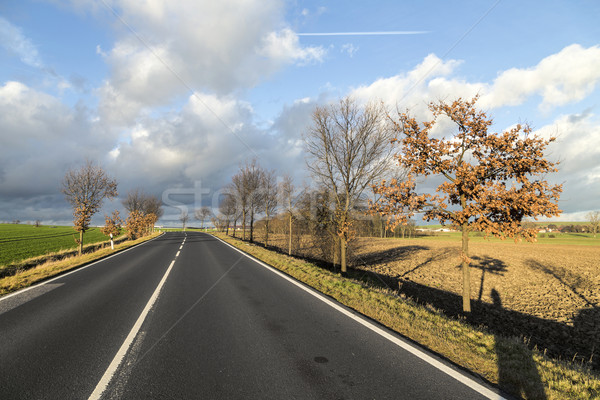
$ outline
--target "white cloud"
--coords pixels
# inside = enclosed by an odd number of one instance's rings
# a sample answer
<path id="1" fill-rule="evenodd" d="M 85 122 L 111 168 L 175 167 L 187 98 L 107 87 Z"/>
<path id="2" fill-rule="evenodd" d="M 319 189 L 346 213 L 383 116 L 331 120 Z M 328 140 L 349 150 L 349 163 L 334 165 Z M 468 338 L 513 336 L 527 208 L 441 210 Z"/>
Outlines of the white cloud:
<path id="1" fill-rule="evenodd" d="M 534 67 L 522 69 L 515 68 L 500 72 L 494 82 L 469 82 L 455 76 L 456 70 L 462 61 L 454 60 L 442 60 L 434 54 L 428 55 L 422 62 L 409 72 L 378 80 L 368 85 L 356 88 L 352 94 L 365 98 L 379 98 L 390 104 L 398 104 L 402 107 L 408 107 L 420 116 L 425 112 L 427 102 L 460 97 L 471 97 L 478 93 L 482 96 L 477 105 L 486 109 L 520 105 L 536 94 L 541 96 L 540 110 L 549 111 L 554 108 L 579 101 L 592 93 L 600 80 L 600 47 L 594 46 L 587 49 L 575 44 L 566 47 L 559 52 L 543 59 Z"/>
<path id="2" fill-rule="evenodd" d="M 139 8 L 139 2 L 131 0 L 114 0 L 108 4 L 121 16 L 127 27 L 117 21 L 121 34 L 112 49 L 106 52 L 98 47 L 97 52 L 103 56 L 111 69 L 111 76 L 100 91 L 101 96 L 100 105 L 107 119 L 134 122 L 134 116 L 146 107 L 169 104 L 173 99 L 193 90 L 214 93 L 220 96 L 251 87 L 283 66 L 293 63 L 303 65 L 321 61 L 326 51 L 319 47 L 302 46 L 294 32 L 287 28 L 283 19 L 284 5 L 281 0 L 227 0 L 212 2 L 154 0 Z M 84 1 L 85 7 L 94 8 L 92 4 Z"/>
<path id="3" fill-rule="evenodd" d="M 433 54 L 429 54 L 423 61 L 410 71 L 387 78 L 381 78 L 368 85 L 358 87 L 351 91 L 352 95 L 365 101 L 370 100 L 380 100 L 393 107 L 397 105 L 402 110 L 407 108 L 419 118 L 429 118 L 427 107 L 428 101 L 443 99 L 449 96 L 473 96 L 482 87 L 478 84 L 470 84 L 454 79 L 448 79 L 461 63 L 461 61 L 455 60 L 444 61 Z"/>
<path id="4" fill-rule="evenodd" d="M 89 124 L 85 109 L 70 109 L 53 96 L 34 90 L 19 82 L 8 82 L 0 87 L 0 137 L 3 144 L 0 148 L 0 194 L 2 198 L 23 198 L 56 194 L 63 174 L 70 163 L 82 160 L 86 157 L 101 160 L 105 151 L 110 149 L 110 134 L 98 131 Z"/>
<path id="5" fill-rule="evenodd" d="M 4 18 L 0 16 L 0 44 L 12 53 L 16 54 L 23 63 L 32 67 L 38 68 L 42 67 L 42 63 L 36 47 L 31 40 L 24 36 L 20 28 L 17 27 Z"/>
<path id="6" fill-rule="evenodd" d="M 564 184 L 560 205 L 566 213 L 573 213 L 580 210 L 591 210 L 600 208 L 599 204 L 600 194 L 600 145 L 600 118 L 589 110 L 580 114 L 564 115 L 557 118 L 553 123 L 539 129 L 533 132 L 545 138 L 556 137 L 556 141 L 550 144 L 547 153 L 549 159 L 561 162 L 558 166 L 559 172 L 547 176 L 548 180 L 558 184 Z"/>
<path id="7" fill-rule="evenodd" d="M 541 60 L 535 67 L 523 69 L 514 68 L 501 72 L 481 100 L 483 104 L 493 107 L 508 105 L 514 106 L 524 103 L 528 97 L 538 94 L 542 97 L 541 109 L 547 111 L 559 106 L 574 102 L 580 101 L 592 92 L 600 79 L 600 47 L 594 46 L 586 49 L 577 44 L 573 44 L 556 53 Z"/>
<path id="8" fill-rule="evenodd" d="M 351 58 L 358 52 L 359 48 L 358 46 L 354 46 L 352 43 L 347 43 L 342 45 L 341 51 L 347 53 Z"/>
<path id="9" fill-rule="evenodd" d="M 282 64 L 296 62 L 302 65 L 314 62 L 321 62 L 327 52 L 321 47 L 300 47 L 298 36 L 290 29 L 287 28 L 277 32 L 271 32 L 266 38 L 264 42 L 264 47 L 260 50 L 260 54 L 267 56 L 269 59 L 274 60 Z"/>

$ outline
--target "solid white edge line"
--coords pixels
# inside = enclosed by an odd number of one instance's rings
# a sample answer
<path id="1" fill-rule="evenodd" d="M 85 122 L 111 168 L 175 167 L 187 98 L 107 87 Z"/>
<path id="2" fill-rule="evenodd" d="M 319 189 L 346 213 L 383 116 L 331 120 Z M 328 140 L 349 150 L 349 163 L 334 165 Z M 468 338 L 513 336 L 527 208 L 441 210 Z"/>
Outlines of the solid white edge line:
<path id="1" fill-rule="evenodd" d="M 71 274 L 82 271 L 94 265 L 102 262 L 109 259 L 120 255 L 131 250 L 151 242 L 161 237 L 165 234 L 163 233 L 155 238 L 149 240 L 142 243 L 137 244 L 131 247 L 91 263 L 82 267 L 77 268 L 73 270 L 50 279 L 33 285 L 22 289 L 4 296 L 0 297 L 0 301 L 1 301 L 28 291 L 40 286 L 47 284 L 55 280 L 60 279 Z"/>
<path id="2" fill-rule="evenodd" d="M 312 295 L 330 306 L 345 315 L 395 344 L 429 364 L 491 400 L 507 400 L 507 399 L 483 385 L 475 381 L 471 378 L 450 367 L 418 348 L 409 343 L 402 340 L 376 325 L 371 321 L 365 319 L 347 309 L 339 303 L 327 297 L 313 288 L 311 288 L 269 265 L 248 254 L 219 238 L 215 236 L 215 238 L 262 266 Z"/>
<path id="3" fill-rule="evenodd" d="M 173 260 L 169 266 L 155 290 L 123 343 L 114 357 L 109 366 L 95 388 L 89 399 L 92 400 L 100 399 L 128 351 L 150 310 L 156 301 L 163 286 L 176 260 Z"/>

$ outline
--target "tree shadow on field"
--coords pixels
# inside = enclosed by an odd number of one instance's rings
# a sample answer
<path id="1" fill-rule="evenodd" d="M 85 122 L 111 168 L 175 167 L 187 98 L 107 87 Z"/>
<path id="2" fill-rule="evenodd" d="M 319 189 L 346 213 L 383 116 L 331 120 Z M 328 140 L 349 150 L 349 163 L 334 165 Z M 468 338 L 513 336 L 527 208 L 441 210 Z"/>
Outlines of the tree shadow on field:
<path id="1" fill-rule="evenodd" d="M 356 255 L 357 260 L 360 264 L 371 265 L 377 265 L 377 264 L 393 262 L 407 259 L 412 256 L 421 251 L 429 250 L 429 247 L 417 245 L 412 245 L 408 246 L 399 246 L 384 250 L 361 254 L 360 256 Z"/>
<path id="2" fill-rule="evenodd" d="M 547 399 L 541 379 L 531 352 L 525 345 L 515 346 L 511 339 L 495 334 L 495 350 L 497 358 L 498 374 L 498 384 L 500 388 L 510 393 L 518 395 L 526 399 L 536 399 L 543 400 Z M 493 305 L 500 313 L 503 309 L 500 294 L 494 289 L 492 289 L 491 294 Z"/>
<path id="3" fill-rule="evenodd" d="M 478 256 L 470 257 L 472 261 L 470 265 L 471 268 L 481 270 L 481 274 L 480 285 L 477 300 L 481 301 L 483 293 L 484 286 L 486 273 L 494 275 L 503 275 L 507 270 L 507 265 L 503 261 L 487 256 L 480 257 Z M 459 264 L 456 268 L 462 268 Z"/>

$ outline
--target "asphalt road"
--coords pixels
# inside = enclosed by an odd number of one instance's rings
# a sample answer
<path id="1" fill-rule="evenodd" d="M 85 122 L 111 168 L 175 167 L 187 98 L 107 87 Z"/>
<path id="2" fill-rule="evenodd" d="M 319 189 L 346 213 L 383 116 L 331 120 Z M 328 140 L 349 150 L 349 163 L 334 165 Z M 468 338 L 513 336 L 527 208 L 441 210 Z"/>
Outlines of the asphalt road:
<path id="1" fill-rule="evenodd" d="M 168 233 L 159 238 L 82 269 L 15 295 L 0 299 L 0 399 L 86 399 L 90 398 L 165 399 L 476 399 L 489 397 L 476 391 L 483 388 L 459 371 L 444 372 L 370 328 L 370 323 L 344 314 L 298 285 L 294 284 L 214 238 L 203 233 Z"/>

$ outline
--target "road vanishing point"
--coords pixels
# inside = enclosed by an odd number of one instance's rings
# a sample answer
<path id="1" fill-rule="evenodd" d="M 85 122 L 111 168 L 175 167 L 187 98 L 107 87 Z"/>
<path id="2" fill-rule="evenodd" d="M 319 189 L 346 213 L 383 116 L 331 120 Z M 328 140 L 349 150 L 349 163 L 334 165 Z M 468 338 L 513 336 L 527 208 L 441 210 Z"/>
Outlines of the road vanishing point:
<path id="1" fill-rule="evenodd" d="M 198 232 L 173 232 L 41 284 L 0 298 L 0 399 L 414 399 L 502 399 L 498 392 L 480 380 L 325 296 L 239 251 L 211 235 Z"/>

